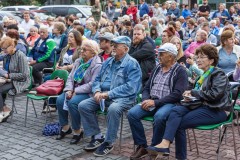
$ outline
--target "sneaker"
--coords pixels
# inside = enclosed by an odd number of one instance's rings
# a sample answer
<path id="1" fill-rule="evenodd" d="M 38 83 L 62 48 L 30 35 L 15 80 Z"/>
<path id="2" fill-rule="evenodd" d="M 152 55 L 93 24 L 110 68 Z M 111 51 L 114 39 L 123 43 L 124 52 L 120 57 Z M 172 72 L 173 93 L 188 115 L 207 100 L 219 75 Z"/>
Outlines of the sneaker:
<path id="1" fill-rule="evenodd" d="M 104 156 L 111 152 L 113 149 L 114 148 L 112 144 L 111 146 L 108 142 L 105 142 L 101 144 L 100 147 L 98 147 L 96 151 L 93 153 L 94 155 L 99 157 Z"/>
<path id="2" fill-rule="evenodd" d="M 0 123 L 3 121 L 4 117 L 4 113 L 2 112 L 0 112 Z"/>
<path id="3" fill-rule="evenodd" d="M 93 135 L 91 142 L 90 140 L 90 143 L 83 149 L 86 151 L 92 151 L 96 149 L 103 143 L 105 139 L 103 135 L 101 139 L 95 139 Z"/>
<path id="4" fill-rule="evenodd" d="M 3 117 L 2 122 L 6 122 L 9 117 L 13 114 L 13 111 L 11 110 L 9 111 L 3 112 Z"/>
<path id="5" fill-rule="evenodd" d="M 49 110 L 48 112 L 56 112 L 56 108 L 54 107 L 49 106 Z M 47 113 L 47 109 L 48 107 L 45 107 L 42 112 L 43 113 Z"/>

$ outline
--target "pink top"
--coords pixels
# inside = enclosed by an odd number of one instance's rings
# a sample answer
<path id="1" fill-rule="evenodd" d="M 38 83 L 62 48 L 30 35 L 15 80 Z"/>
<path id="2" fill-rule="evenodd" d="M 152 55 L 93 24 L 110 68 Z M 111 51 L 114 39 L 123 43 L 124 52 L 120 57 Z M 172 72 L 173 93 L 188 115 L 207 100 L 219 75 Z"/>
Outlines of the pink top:
<path id="1" fill-rule="evenodd" d="M 188 57 L 192 54 L 194 54 L 194 53 L 196 49 L 197 48 L 202 45 L 206 43 L 207 42 L 192 42 L 189 46 L 184 52 L 185 56 Z"/>
<path id="2" fill-rule="evenodd" d="M 30 47 L 34 47 L 34 45 L 35 41 L 41 36 L 38 34 L 34 35 L 36 36 L 29 36 L 26 40 Z"/>

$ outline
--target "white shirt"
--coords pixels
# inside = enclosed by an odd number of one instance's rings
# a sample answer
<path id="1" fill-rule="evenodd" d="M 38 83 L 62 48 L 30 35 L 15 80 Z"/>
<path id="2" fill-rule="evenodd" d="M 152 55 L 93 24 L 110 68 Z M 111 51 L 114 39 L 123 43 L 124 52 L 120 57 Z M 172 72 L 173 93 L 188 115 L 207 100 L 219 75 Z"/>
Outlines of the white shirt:
<path id="1" fill-rule="evenodd" d="M 21 23 L 20 26 L 24 29 L 25 33 L 26 34 L 24 34 L 26 38 L 27 36 L 30 32 L 30 28 L 35 24 L 34 20 L 30 19 L 27 23 L 24 19 Z"/>

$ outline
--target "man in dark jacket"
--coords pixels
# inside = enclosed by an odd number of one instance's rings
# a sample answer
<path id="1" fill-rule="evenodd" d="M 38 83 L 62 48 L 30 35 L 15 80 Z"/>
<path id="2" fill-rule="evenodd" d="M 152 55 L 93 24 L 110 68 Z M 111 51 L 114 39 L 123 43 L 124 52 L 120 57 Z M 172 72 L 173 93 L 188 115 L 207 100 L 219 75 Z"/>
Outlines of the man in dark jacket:
<path id="1" fill-rule="evenodd" d="M 155 53 L 154 49 L 155 49 L 146 37 L 144 26 L 140 24 L 138 24 L 134 27 L 133 34 L 133 40 L 132 44 L 130 48 L 129 54 L 139 62 L 142 72 L 142 83 L 144 89 L 144 85 L 148 79 L 152 71 L 156 65 L 155 57 Z"/>
<path id="2" fill-rule="evenodd" d="M 163 135 L 161 131 L 165 126 L 167 118 L 171 111 L 172 107 L 179 103 L 182 98 L 182 94 L 187 88 L 188 83 L 188 79 L 186 71 L 183 67 L 176 62 L 176 58 L 178 53 L 176 46 L 170 43 L 166 43 L 158 49 L 159 54 L 158 56 L 160 64 L 154 69 L 148 81 L 147 82 L 142 94 L 142 103 L 136 105 L 128 111 L 128 115 L 127 115 L 135 145 L 138 145 L 136 152 L 131 155 L 130 159 L 137 159 L 142 157 L 146 155 L 147 153 L 146 149 L 147 145 L 146 137 L 144 133 L 144 129 L 142 124 L 141 119 L 147 116 L 154 116 L 153 129 L 153 136 L 151 146 L 154 146 L 160 143 L 162 140 Z"/>

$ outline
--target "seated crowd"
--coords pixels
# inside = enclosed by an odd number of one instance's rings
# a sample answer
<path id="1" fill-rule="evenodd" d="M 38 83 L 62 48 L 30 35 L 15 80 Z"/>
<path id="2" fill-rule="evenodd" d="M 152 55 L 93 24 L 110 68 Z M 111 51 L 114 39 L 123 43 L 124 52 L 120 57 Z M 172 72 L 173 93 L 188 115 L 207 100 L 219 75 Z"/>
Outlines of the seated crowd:
<path id="1" fill-rule="evenodd" d="M 0 76 L 6 79 L 5 83 L 0 86 L 0 122 L 5 122 L 13 111 L 4 103 L 7 95 L 15 95 L 25 91 L 31 83 L 30 68 L 32 68 L 33 86 L 38 86 L 50 79 L 50 75 L 43 75 L 43 68 L 50 68 L 60 70 L 67 70 L 69 74 L 63 91 L 56 100 L 55 105 L 50 106 L 50 111 L 58 110 L 58 117 L 61 127 L 60 135 L 55 140 L 62 140 L 66 135 L 73 134 L 70 144 L 76 144 L 80 142 L 84 135 L 92 139 L 83 149 L 87 151 L 93 151 L 94 156 L 104 156 L 112 151 L 116 140 L 121 118 L 126 111 L 134 142 L 137 147 L 136 151 L 129 158 L 133 160 L 140 159 L 148 154 L 162 154 L 166 156 L 170 154 L 170 146 L 175 138 L 176 159 L 187 159 L 186 129 L 196 127 L 200 125 L 208 125 L 222 122 L 226 120 L 231 106 L 230 91 L 230 84 L 226 73 L 233 72 L 233 80 L 238 81 L 240 77 L 240 16 L 236 11 L 236 14 L 229 14 L 221 3 L 209 23 L 208 17 L 210 11 L 207 0 L 203 0 L 203 7 L 195 8 L 195 16 L 191 18 L 191 12 L 186 4 L 181 17 L 180 11 L 175 2 L 165 3 L 160 8 L 158 2 L 151 8 L 144 0 L 140 0 L 141 6 L 139 10 L 140 18 L 136 15 L 138 10 L 132 0 L 128 8 L 125 0 L 121 9 L 121 16 L 116 19 L 111 14 L 114 7 L 111 1 L 107 7 L 107 15 L 99 16 L 101 9 L 98 0 L 92 10 L 93 16 L 89 17 L 84 25 L 76 16 L 70 15 L 64 18 L 60 17 L 54 18 L 49 16 L 47 24 L 42 24 L 37 16 L 34 21 L 29 18 L 29 12 L 25 10 L 23 23 L 19 24 L 13 19 L 5 17 L 3 25 L 0 29 L 1 37 L 0 43 L 1 51 L 0 59 L 3 63 L 3 68 L 0 72 Z M 143 123 L 140 121 L 147 116 L 153 116 L 153 134 L 151 144 L 147 144 Z M 101 107 L 104 103 L 107 123 L 105 136 L 100 129 L 97 114 Z M 195 97 L 201 104 L 196 108 L 191 108 L 182 104 L 181 102 L 189 102 L 189 97 Z M 142 95 L 141 103 L 135 100 Z M 149 15 L 149 7 L 152 11 L 154 15 Z M 47 112 L 45 107 L 42 112 Z M 240 3 L 238 7 L 240 14 Z"/>

